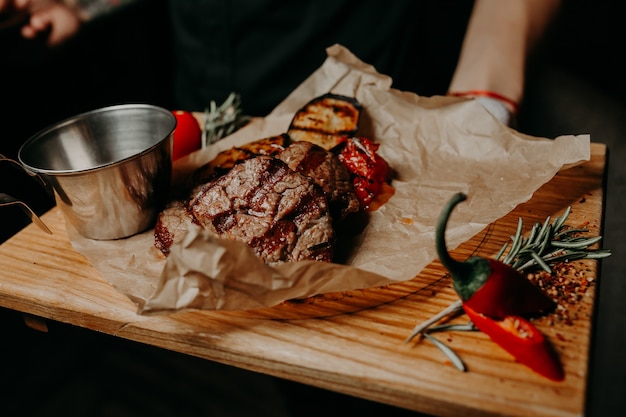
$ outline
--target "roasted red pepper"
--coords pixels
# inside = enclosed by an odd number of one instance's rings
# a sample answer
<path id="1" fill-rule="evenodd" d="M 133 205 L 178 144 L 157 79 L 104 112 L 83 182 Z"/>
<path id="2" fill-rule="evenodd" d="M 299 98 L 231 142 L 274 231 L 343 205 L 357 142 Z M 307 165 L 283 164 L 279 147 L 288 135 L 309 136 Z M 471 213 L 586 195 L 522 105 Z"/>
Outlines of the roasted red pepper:
<path id="1" fill-rule="evenodd" d="M 377 152 L 379 145 L 364 137 L 348 137 L 341 145 L 341 150 L 338 156 L 348 170 L 352 175 L 356 195 L 364 209 L 368 208 L 373 199 L 383 190 L 384 184 L 388 181 L 390 174 L 390 169 L 388 164 Z"/>
<path id="2" fill-rule="evenodd" d="M 456 193 L 444 208 L 438 221 L 436 231 L 436 248 L 440 261 L 452 276 L 454 289 L 460 297 L 464 305 L 479 313 L 495 318 L 502 318 L 513 315 L 522 315 L 546 311 L 554 307 L 554 301 L 528 280 L 517 270 L 500 261 L 474 256 L 463 262 L 453 259 L 447 251 L 445 239 L 445 231 L 450 214 L 456 205 L 462 201 L 466 200 L 466 195 L 462 193 Z"/>
<path id="3" fill-rule="evenodd" d="M 564 377 L 564 371 L 557 355 L 551 344 L 537 328 L 521 316 L 507 316 L 501 319 L 493 319 L 475 311 L 465 304 L 463 309 L 476 327 L 513 356 L 519 362 L 541 375 L 555 381 L 562 381 Z"/>

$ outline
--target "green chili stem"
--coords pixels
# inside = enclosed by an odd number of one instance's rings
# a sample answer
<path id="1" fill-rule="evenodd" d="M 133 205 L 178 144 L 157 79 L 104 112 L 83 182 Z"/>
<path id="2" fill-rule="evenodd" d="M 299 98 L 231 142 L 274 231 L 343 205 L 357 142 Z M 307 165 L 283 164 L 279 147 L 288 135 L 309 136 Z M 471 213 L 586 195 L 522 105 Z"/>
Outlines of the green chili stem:
<path id="1" fill-rule="evenodd" d="M 448 202 L 444 207 L 437 222 L 436 231 L 436 248 L 439 259 L 444 267 L 449 271 L 454 279 L 458 282 L 465 282 L 471 277 L 472 267 L 464 262 L 458 261 L 452 258 L 447 249 L 445 235 L 446 227 L 450 216 L 455 206 L 461 202 L 466 200 L 467 196 L 463 193 L 456 193 Z"/>

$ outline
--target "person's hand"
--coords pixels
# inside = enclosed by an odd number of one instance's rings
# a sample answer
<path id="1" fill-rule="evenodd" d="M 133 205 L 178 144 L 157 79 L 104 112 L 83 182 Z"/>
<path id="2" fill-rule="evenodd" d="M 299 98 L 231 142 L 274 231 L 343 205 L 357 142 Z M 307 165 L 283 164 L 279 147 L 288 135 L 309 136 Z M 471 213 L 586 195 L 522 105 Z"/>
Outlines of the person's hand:
<path id="1" fill-rule="evenodd" d="M 14 0 L 0 0 L 0 14 L 3 13 L 8 13 L 14 10 L 15 6 L 14 5 Z"/>
<path id="2" fill-rule="evenodd" d="M 19 0 L 0 0 L 0 20 L 3 22 L 11 20 L 15 16 L 23 14 L 23 11 L 19 5 Z M 18 5 L 15 5 L 17 1 Z"/>
<path id="3" fill-rule="evenodd" d="M 79 30 L 81 23 L 79 17 L 75 11 L 64 4 L 53 2 L 41 9 L 32 11 L 29 23 L 24 26 L 21 32 L 24 37 L 28 39 L 32 39 L 38 36 L 47 34 L 47 38 L 46 43 L 50 46 L 55 46 L 64 42 L 75 35 Z"/>
<path id="4" fill-rule="evenodd" d="M 27 39 L 34 39 L 40 37 L 44 37 L 48 46 L 56 46 L 61 44 L 76 34 L 80 28 L 81 24 L 81 19 L 76 11 L 62 2 L 49 0 L 0 0 L 0 11 L 8 10 L 12 7 L 17 10 L 27 10 L 31 16 L 21 29 L 22 36 Z"/>

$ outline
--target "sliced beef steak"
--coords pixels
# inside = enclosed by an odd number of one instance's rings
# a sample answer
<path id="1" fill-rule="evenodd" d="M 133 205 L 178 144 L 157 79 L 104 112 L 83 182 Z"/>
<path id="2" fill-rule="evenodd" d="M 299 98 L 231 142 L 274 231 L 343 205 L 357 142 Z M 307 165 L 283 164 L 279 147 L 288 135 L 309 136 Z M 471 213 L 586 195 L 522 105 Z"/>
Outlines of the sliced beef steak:
<path id="1" fill-rule="evenodd" d="M 168 255 L 172 244 L 179 241 L 193 222 L 193 217 L 188 209 L 187 201 L 180 200 L 173 202 L 160 212 L 154 229 L 155 247 L 160 250 L 163 254 Z"/>
<path id="2" fill-rule="evenodd" d="M 332 261 L 335 241 L 335 235 L 326 197 L 321 189 L 307 177 L 290 169 L 282 160 L 269 156 L 259 156 L 247 160 L 235 166 L 226 174 L 202 187 L 189 203 L 190 213 L 200 225 L 222 237 L 241 241 L 247 244 L 267 263 L 284 262 L 305 260 Z"/>
<path id="3" fill-rule="evenodd" d="M 310 178 L 321 187 L 328 199 L 331 214 L 335 223 L 342 221 L 351 213 L 358 212 L 360 204 L 353 187 L 350 174 L 345 166 L 336 155 L 313 143 L 304 141 L 292 143 L 276 156 L 286 163 L 293 170 Z"/>

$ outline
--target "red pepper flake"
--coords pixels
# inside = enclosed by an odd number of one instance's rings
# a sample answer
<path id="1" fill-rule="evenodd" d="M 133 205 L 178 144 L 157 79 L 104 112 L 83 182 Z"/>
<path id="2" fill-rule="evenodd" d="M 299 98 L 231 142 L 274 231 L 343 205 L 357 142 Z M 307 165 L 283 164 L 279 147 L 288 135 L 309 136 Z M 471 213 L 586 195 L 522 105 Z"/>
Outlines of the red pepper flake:
<path id="1" fill-rule="evenodd" d="M 536 285 L 553 299 L 557 305 L 556 309 L 549 315 L 552 319 L 567 325 L 572 325 L 574 320 L 578 318 L 580 307 L 580 302 L 590 295 L 590 291 L 594 286 L 595 280 L 586 274 L 587 270 L 584 269 L 579 262 L 563 262 L 553 266 L 553 274 L 540 270 L 527 274 L 527 278 Z"/>

